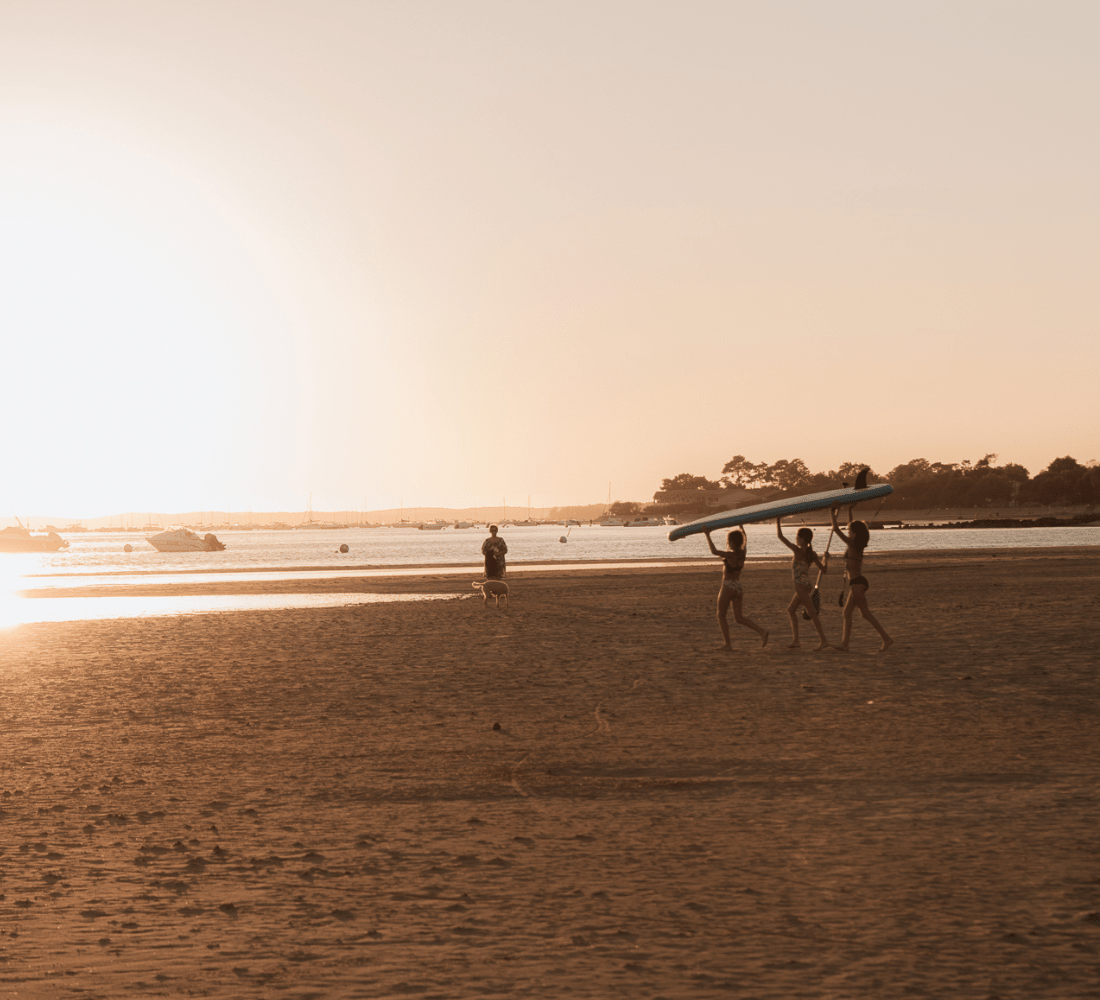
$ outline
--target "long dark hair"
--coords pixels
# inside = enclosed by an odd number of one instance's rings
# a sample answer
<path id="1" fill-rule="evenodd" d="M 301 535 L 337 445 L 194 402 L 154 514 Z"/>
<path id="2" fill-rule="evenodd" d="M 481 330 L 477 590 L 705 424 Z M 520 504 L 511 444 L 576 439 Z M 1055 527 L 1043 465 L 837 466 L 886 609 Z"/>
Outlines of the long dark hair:
<path id="1" fill-rule="evenodd" d="M 861 520 L 856 520 L 851 523 L 849 530 L 849 534 L 852 544 L 857 548 L 862 550 L 868 545 L 870 537 L 868 528 L 865 522 Z"/>
<path id="2" fill-rule="evenodd" d="M 808 545 L 812 545 L 813 533 L 812 529 L 806 527 L 802 527 L 797 532 L 796 537 L 801 540 L 804 539 Z"/>
<path id="3" fill-rule="evenodd" d="M 727 538 L 727 543 L 732 550 L 736 551 L 742 549 L 744 542 L 744 537 L 740 531 L 735 530 L 729 532 Z"/>

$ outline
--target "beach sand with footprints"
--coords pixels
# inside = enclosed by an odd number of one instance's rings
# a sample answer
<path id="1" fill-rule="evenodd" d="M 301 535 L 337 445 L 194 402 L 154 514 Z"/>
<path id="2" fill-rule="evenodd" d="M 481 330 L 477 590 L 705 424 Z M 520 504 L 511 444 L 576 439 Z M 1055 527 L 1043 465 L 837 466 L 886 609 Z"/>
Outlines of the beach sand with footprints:
<path id="1" fill-rule="evenodd" d="M 767 650 L 750 631 L 733 627 L 734 653 L 722 653 L 714 608 L 722 567 L 510 573 L 510 606 L 485 608 L 467 579 L 448 576 L 250 585 L 252 589 L 326 589 L 463 594 L 464 600 L 21 626 L 0 634 L 0 997 L 756 997 L 1088 997 L 1100 992 L 1100 726 L 1098 720 L 1100 551 L 1090 548 L 875 554 L 866 560 L 871 605 L 897 642 L 886 654 L 858 616 L 849 655 L 789 651 L 785 605 L 792 591 L 786 562 L 749 563 L 744 610 L 773 633 Z M 839 641 L 838 575 L 823 585 L 826 635 Z"/>

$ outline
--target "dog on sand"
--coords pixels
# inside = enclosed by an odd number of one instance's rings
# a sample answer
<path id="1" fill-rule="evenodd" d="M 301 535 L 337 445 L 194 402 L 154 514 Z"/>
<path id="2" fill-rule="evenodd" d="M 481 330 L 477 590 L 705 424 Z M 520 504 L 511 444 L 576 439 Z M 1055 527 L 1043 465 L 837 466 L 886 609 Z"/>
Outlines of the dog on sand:
<path id="1" fill-rule="evenodd" d="M 503 581 L 492 579 L 488 579 L 480 581 L 473 581 L 471 586 L 481 592 L 483 599 L 483 603 L 487 605 L 488 599 L 492 595 L 495 600 L 495 606 L 499 607 L 501 596 L 507 602 L 509 594 L 509 585 Z"/>

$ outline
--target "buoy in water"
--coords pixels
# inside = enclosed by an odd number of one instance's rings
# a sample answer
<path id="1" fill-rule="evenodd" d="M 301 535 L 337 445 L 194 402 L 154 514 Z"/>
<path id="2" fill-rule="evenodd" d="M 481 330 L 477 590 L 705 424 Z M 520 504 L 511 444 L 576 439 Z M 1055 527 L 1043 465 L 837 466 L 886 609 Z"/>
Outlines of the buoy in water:
<path id="1" fill-rule="evenodd" d="M 124 546 L 124 552 L 125 552 L 129 553 L 133 551 L 132 545 L 128 543 Z"/>
<path id="2" fill-rule="evenodd" d="M 349 553 L 349 546 L 345 543 L 340 545 L 339 552 L 342 553 Z"/>
<path id="3" fill-rule="evenodd" d="M 567 543 L 567 536 L 560 536 L 559 538 L 559 542 L 562 543 Z"/>

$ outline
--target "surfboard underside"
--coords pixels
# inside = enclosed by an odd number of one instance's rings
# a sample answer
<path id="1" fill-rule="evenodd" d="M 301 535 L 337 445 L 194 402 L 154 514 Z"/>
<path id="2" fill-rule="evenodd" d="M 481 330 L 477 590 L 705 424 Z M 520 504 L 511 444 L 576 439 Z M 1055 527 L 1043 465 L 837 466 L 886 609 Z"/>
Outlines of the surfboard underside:
<path id="1" fill-rule="evenodd" d="M 893 487 L 885 483 L 879 483 L 860 490 L 849 488 L 823 492 L 736 509 L 712 515 L 675 527 L 668 535 L 670 542 L 694 534 L 808 512 L 827 508 L 833 505 L 848 505 L 884 497 L 893 492 Z"/>

